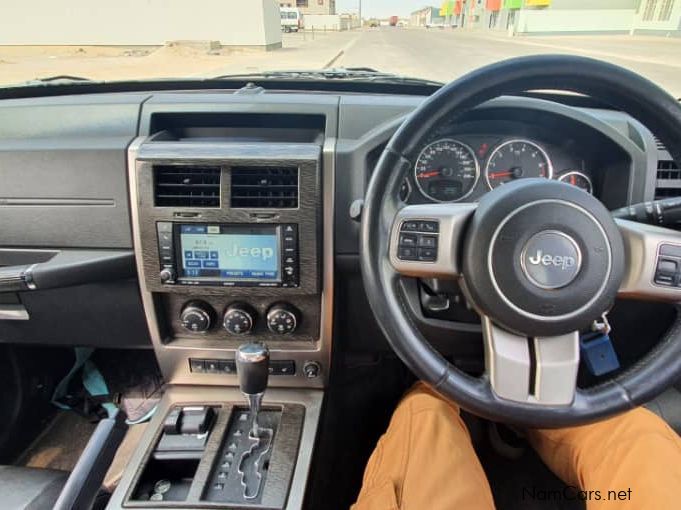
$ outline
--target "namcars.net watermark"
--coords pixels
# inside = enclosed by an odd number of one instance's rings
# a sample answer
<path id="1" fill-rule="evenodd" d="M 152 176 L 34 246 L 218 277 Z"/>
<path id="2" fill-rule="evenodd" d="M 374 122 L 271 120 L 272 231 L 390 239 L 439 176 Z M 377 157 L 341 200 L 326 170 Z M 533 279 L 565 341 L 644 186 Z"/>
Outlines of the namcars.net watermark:
<path id="1" fill-rule="evenodd" d="M 549 489 L 537 487 L 522 487 L 522 500 L 551 501 L 631 501 L 632 492 L 631 488 L 616 490 L 583 490 L 574 486 L 569 485 L 559 489 Z"/>

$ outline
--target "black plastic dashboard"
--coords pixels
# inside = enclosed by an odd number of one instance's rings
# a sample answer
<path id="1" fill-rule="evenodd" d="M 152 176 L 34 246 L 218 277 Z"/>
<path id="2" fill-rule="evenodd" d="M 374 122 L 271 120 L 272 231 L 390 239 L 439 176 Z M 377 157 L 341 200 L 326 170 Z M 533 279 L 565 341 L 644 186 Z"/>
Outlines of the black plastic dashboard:
<path id="1" fill-rule="evenodd" d="M 134 253 L 126 153 L 134 139 L 174 128 L 183 136 L 199 136 L 207 145 L 216 137 L 238 143 L 252 142 L 281 144 L 317 141 L 332 147 L 335 176 L 333 200 L 334 220 L 323 228 L 333 230 L 334 257 L 337 337 L 363 345 L 381 337 L 365 305 L 358 270 L 358 225 L 347 213 L 353 201 L 361 199 L 380 151 L 405 117 L 424 99 L 417 96 L 382 94 L 291 92 L 234 95 L 233 91 L 141 92 L 109 93 L 1 100 L 0 105 L 0 223 L 0 267 L 39 263 L 60 252 L 106 250 Z M 467 115 L 463 123 L 444 126 L 421 143 L 423 147 L 443 137 L 458 140 L 474 149 L 479 176 L 466 200 L 474 200 L 486 192 L 485 168 L 495 148 L 509 140 L 524 139 L 540 145 L 549 156 L 555 178 L 573 169 L 584 173 L 592 183 L 594 192 L 610 209 L 654 197 L 657 150 L 652 133 L 630 117 L 615 111 L 567 105 L 528 97 L 500 98 Z M 0 320 L 0 341 L 120 347 L 146 347 L 150 345 L 135 272 L 109 283 L 94 273 L 90 282 L 41 290 L 0 293 L 0 307 L 24 306 L 29 320 Z M 416 203 L 428 200 L 412 177 L 408 202 Z M 349 318 L 368 324 L 362 336 L 345 335 L 350 329 Z"/>

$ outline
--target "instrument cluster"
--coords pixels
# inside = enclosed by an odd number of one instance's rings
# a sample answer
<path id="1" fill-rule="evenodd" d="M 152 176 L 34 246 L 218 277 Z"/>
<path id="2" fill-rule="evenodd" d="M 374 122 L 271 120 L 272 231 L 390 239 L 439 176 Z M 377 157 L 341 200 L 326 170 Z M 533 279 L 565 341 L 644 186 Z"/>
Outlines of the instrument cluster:
<path id="1" fill-rule="evenodd" d="M 429 142 L 422 147 L 416 159 L 412 173 L 403 185 L 400 193 L 403 201 L 416 202 L 457 202 L 476 201 L 485 193 L 514 180 L 525 178 L 538 178 L 555 179 L 578 187 L 587 193 L 594 194 L 593 170 L 585 160 L 574 157 L 558 145 L 524 137 L 472 135 L 445 135 Z"/>

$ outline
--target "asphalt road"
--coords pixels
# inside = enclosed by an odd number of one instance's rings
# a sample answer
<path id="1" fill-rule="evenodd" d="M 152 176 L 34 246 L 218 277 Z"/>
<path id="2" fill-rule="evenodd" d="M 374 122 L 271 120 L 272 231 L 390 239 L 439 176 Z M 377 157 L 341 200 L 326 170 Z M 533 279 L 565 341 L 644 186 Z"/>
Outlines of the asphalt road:
<path id="1" fill-rule="evenodd" d="M 427 29 L 383 27 L 350 33 L 342 55 L 334 62 L 334 66 L 354 67 L 367 66 L 383 71 L 443 81 L 448 81 L 481 66 L 516 56 L 540 54 L 568 54 L 589 56 L 615 63 L 647 77 L 681 98 L 681 38 L 669 38 L 638 36 L 587 36 L 509 37 L 503 34 L 452 29 Z"/>

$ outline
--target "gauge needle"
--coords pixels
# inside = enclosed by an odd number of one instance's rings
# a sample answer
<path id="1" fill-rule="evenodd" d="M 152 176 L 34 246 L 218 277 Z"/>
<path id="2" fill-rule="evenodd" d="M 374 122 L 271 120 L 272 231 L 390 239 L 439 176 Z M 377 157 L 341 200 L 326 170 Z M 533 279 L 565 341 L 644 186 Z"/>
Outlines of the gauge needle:
<path id="1" fill-rule="evenodd" d="M 513 176 L 515 172 L 512 170 L 509 170 L 505 171 L 501 171 L 488 174 L 490 178 L 494 179 L 502 177 Z"/>
<path id="2" fill-rule="evenodd" d="M 432 170 L 434 171 L 430 171 L 422 173 L 417 176 L 420 178 L 426 178 L 435 177 L 440 175 L 440 171 L 438 170 Z"/>
<path id="3" fill-rule="evenodd" d="M 575 175 L 571 175 L 570 180 L 570 182 L 572 185 L 576 185 L 576 179 Z"/>

